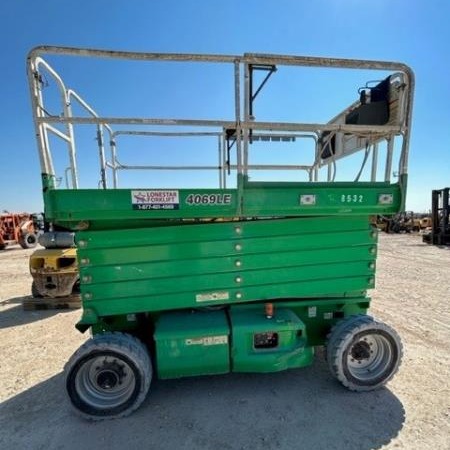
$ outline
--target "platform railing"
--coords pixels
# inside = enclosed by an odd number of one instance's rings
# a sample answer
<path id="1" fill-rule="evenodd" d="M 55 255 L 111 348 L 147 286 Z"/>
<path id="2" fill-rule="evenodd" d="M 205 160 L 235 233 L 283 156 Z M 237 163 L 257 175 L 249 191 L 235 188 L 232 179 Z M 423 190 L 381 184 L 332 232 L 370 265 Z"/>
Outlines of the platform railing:
<path id="1" fill-rule="evenodd" d="M 379 155 L 379 144 L 385 141 L 387 145 L 384 180 L 390 181 L 393 161 L 394 139 L 397 135 L 402 139 L 398 172 L 400 176 L 407 174 L 408 153 L 414 83 L 414 75 L 410 68 L 404 64 L 391 62 L 273 55 L 249 54 L 238 56 L 139 53 L 57 47 L 38 47 L 30 52 L 28 59 L 28 74 L 42 173 L 55 175 L 54 166 L 49 141 L 49 132 L 61 139 L 67 144 L 72 188 L 79 188 L 77 159 L 74 130 L 75 125 L 87 124 L 96 126 L 100 167 L 100 187 L 108 188 L 107 169 L 111 169 L 114 189 L 118 187 L 118 171 L 123 170 L 217 170 L 219 174 L 219 187 L 226 188 L 226 178 L 230 171 L 234 171 L 239 175 L 246 175 L 251 170 L 306 170 L 310 181 L 318 181 L 318 173 L 321 167 L 327 166 L 327 181 L 335 181 L 337 156 L 333 155 L 324 160 L 320 152 L 319 137 L 328 132 L 330 140 L 333 133 L 345 136 L 360 137 L 367 145 L 354 151 L 365 151 L 362 168 L 354 181 L 359 181 L 362 170 L 367 163 L 372 164 L 370 171 L 371 182 L 376 180 Z M 78 94 L 72 89 L 68 89 L 60 76 L 41 56 L 46 54 L 152 61 L 164 61 L 218 63 L 232 64 L 234 71 L 234 117 L 229 120 L 206 120 L 178 118 L 102 117 Z M 403 110 L 399 123 L 384 125 L 358 125 L 342 123 L 308 123 L 256 121 L 252 113 L 253 93 L 250 88 L 249 67 L 254 65 L 315 67 L 383 70 L 401 73 L 406 91 L 400 106 Z M 126 135 L 131 136 L 199 137 L 212 136 L 217 138 L 218 165 L 190 166 L 133 165 L 120 162 L 117 155 L 117 137 Z M 314 139 L 315 157 L 311 165 L 252 164 L 249 160 L 249 147 L 254 140 L 267 138 L 270 142 L 271 137 Z M 43 92 L 43 71 L 50 75 L 57 85 L 62 106 L 62 115 L 52 115 L 46 110 Z M 232 164 L 226 157 L 227 130 L 234 130 L 236 163 Z M 162 127 L 198 129 L 203 131 L 155 131 L 150 129 L 155 126 Z M 72 104 L 75 100 L 90 116 L 73 116 Z M 147 128 L 141 131 L 123 130 L 113 131 L 112 127 L 120 125 L 130 127 L 141 126 Z M 109 138 L 110 161 L 106 156 L 104 133 L 105 129 Z M 243 102 L 241 96 L 241 85 L 243 84 Z M 372 157 L 369 163 L 370 152 Z"/>

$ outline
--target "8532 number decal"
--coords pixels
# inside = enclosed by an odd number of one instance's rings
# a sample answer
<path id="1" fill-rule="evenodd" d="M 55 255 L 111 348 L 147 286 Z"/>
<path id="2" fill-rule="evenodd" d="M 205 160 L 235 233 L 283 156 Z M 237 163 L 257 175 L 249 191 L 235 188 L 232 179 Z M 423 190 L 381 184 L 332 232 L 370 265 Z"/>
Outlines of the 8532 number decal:
<path id="1" fill-rule="evenodd" d="M 341 197 L 341 203 L 363 203 L 364 199 L 364 196 L 360 194 L 346 194 L 348 195 L 342 194 Z"/>

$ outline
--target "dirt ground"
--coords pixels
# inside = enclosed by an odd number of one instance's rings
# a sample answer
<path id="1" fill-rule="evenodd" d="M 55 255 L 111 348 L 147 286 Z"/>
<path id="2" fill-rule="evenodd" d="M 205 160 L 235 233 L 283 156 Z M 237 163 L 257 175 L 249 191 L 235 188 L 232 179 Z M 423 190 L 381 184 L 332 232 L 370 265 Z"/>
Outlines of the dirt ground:
<path id="1" fill-rule="evenodd" d="M 351 393 L 338 384 L 330 375 L 320 351 L 311 367 L 274 374 L 233 374 L 224 376 L 191 378 L 171 381 L 154 381 L 149 396 L 139 410 L 126 419 L 93 423 L 85 421 L 74 415 L 66 400 L 62 370 L 67 359 L 87 337 L 77 332 L 74 325 L 80 314 L 80 310 L 22 311 L 21 300 L 29 294 L 31 281 L 27 265 L 31 251 L 14 247 L 0 253 L 0 449 L 7 449 L 144 449 L 402 449 L 450 449 L 450 249 L 423 245 L 419 236 L 381 234 L 380 239 L 377 286 L 373 293 L 372 314 L 393 326 L 402 337 L 406 353 L 400 371 L 387 387 L 372 393 Z"/>

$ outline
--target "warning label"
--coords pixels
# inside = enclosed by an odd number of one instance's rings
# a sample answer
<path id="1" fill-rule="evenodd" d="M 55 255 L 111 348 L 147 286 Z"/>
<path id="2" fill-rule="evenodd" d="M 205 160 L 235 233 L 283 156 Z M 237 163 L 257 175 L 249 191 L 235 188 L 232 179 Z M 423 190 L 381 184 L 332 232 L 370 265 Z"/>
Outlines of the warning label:
<path id="1" fill-rule="evenodd" d="M 198 294 L 196 296 L 196 302 L 218 301 L 223 300 L 229 300 L 229 292 L 214 292 L 210 293 Z"/>
<path id="2" fill-rule="evenodd" d="M 193 345 L 211 346 L 213 345 L 223 345 L 228 343 L 228 338 L 227 334 L 222 336 L 211 336 L 199 338 L 186 339 L 184 344 L 188 346 Z"/>
<path id="3" fill-rule="evenodd" d="M 133 190 L 131 193 L 131 200 L 133 209 L 142 210 L 170 210 L 179 209 L 179 190 Z"/>

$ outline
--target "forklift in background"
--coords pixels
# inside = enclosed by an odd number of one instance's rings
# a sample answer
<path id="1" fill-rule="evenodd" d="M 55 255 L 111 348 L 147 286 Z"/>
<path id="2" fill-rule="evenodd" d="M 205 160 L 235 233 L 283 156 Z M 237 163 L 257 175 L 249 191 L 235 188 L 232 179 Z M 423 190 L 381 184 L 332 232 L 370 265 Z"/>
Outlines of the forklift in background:
<path id="1" fill-rule="evenodd" d="M 450 187 L 445 188 L 432 191 L 432 213 L 431 211 L 432 218 L 431 222 L 432 222 L 431 232 L 423 236 L 423 242 L 435 245 L 450 245 L 450 204 L 449 199 Z"/>

